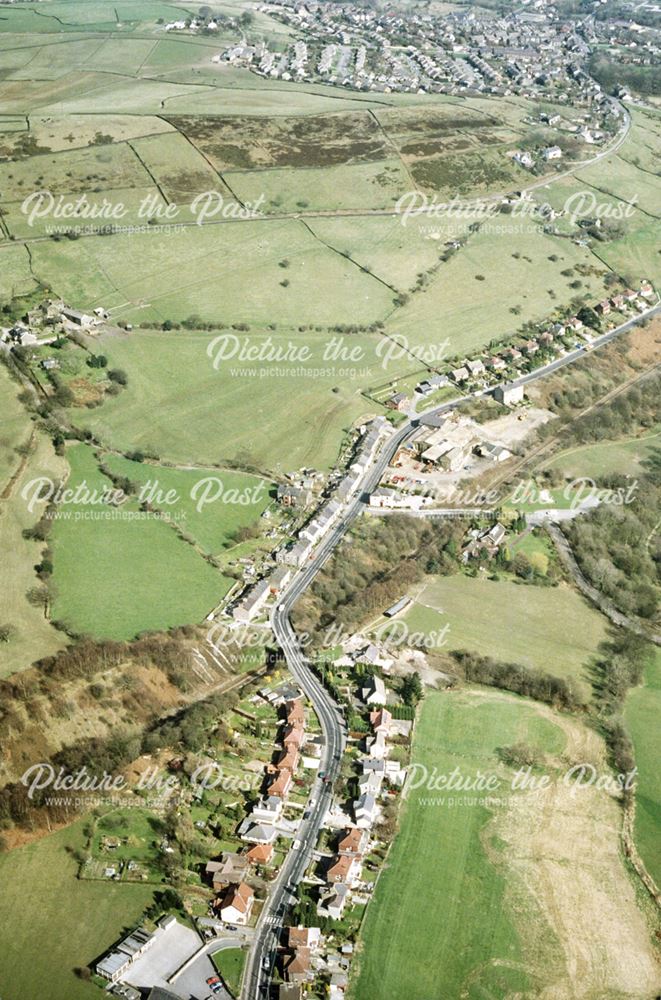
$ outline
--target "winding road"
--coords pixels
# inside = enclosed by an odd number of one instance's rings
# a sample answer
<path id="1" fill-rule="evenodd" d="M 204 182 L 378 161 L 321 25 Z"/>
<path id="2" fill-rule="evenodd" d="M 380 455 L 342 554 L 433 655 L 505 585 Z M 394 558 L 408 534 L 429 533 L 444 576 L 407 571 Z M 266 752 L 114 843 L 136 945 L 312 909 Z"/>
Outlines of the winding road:
<path id="1" fill-rule="evenodd" d="M 324 740 L 319 771 L 325 778 L 316 777 L 297 837 L 273 885 L 259 918 L 243 981 L 242 995 L 245 1000 L 267 1000 L 285 912 L 296 896 L 296 890 L 310 862 L 324 818 L 331 804 L 334 783 L 339 773 L 346 740 L 346 724 L 341 710 L 307 663 L 290 620 L 291 609 L 307 589 L 357 517 L 365 510 L 370 495 L 379 484 L 389 464 L 399 449 L 413 434 L 426 417 L 451 411 L 471 398 L 490 395 L 494 388 L 488 388 L 457 397 L 420 414 L 411 413 L 406 422 L 389 437 L 364 473 L 357 495 L 347 505 L 338 522 L 319 544 L 309 561 L 295 575 L 272 611 L 270 621 L 273 632 L 284 653 L 290 671 L 312 705 L 319 718 Z M 594 339 L 590 347 L 580 346 L 547 364 L 508 383 L 512 386 L 524 386 L 566 367 L 661 312 L 661 302 L 613 329 Z"/>

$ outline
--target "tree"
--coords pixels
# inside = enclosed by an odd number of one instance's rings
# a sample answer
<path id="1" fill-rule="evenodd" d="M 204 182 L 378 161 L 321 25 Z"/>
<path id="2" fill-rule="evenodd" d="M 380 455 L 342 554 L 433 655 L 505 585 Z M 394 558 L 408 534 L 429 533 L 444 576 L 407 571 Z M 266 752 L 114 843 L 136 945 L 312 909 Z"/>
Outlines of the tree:
<path id="1" fill-rule="evenodd" d="M 16 634 L 16 630 L 14 626 L 8 623 L 0 625 L 0 642 L 4 643 L 8 643 L 14 638 Z"/>
<path id="2" fill-rule="evenodd" d="M 533 552 L 530 557 L 530 564 L 536 574 L 542 576 L 546 576 L 548 570 L 549 560 L 547 554 L 540 552 Z"/>
<path id="3" fill-rule="evenodd" d="M 122 386 L 126 386 L 128 382 L 128 377 L 125 371 L 121 369 L 112 369 L 108 371 L 108 378 L 112 381 Z"/>
<path id="4" fill-rule="evenodd" d="M 405 704 L 412 707 L 416 705 L 422 696 L 423 692 L 422 684 L 419 676 L 416 672 L 406 676 L 402 684 L 400 694 Z"/>

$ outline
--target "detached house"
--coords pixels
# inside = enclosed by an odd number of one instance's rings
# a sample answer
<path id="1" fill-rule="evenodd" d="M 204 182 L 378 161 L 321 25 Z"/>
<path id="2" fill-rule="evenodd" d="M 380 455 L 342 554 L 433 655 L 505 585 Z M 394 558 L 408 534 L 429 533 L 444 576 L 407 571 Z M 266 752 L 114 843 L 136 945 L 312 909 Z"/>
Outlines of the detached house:
<path id="1" fill-rule="evenodd" d="M 244 925 L 248 922 L 254 902 L 254 891 L 247 883 L 241 882 L 240 884 L 229 887 L 218 908 L 221 920 L 227 923 Z"/>
<path id="2" fill-rule="evenodd" d="M 359 855 L 364 853 L 367 848 L 369 838 L 366 830 L 355 827 L 346 831 L 339 841 L 338 846 L 338 855 Z"/>
<path id="3" fill-rule="evenodd" d="M 368 705 L 385 705 L 387 700 L 386 688 L 384 682 L 380 677 L 375 675 L 370 676 L 362 688 L 360 694 L 363 701 Z"/>
<path id="4" fill-rule="evenodd" d="M 360 877 L 360 863 L 359 856 L 342 855 L 335 858 L 332 864 L 326 872 L 326 877 L 329 884 L 344 883 L 350 886 L 354 884 Z"/>

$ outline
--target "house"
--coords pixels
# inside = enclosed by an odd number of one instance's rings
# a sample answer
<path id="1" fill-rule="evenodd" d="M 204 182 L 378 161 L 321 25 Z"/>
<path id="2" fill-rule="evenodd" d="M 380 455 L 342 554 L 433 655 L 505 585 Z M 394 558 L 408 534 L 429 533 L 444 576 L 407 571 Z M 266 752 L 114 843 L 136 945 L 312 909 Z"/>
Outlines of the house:
<path id="1" fill-rule="evenodd" d="M 557 145 L 545 148 L 542 153 L 543 157 L 546 161 L 559 160 L 562 156 L 562 150 Z"/>
<path id="2" fill-rule="evenodd" d="M 237 832 L 242 841 L 255 844 L 272 844 L 275 840 L 277 836 L 277 832 L 276 828 L 265 823 L 257 823 L 249 819 L 245 819 L 240 825 Z"/>
<path id="3" fill-rule="evenodd" d="M 646 280 L 641 280 L 639 294 L 645 298 L 649 299 L 654 298 L 655 294 L 654 288 L 650 282 Z"/>
<path id="4" fill-rule="evenodd" d="M 270 594 L 275 595 L 281 593 L 291 577 L 291 570 L 284 566 L 280 566 L 269 576 L 268 581 Z"/>
<path id="5" fill-rule="evenodd" d="M 554 341 L 554 334 L 550 331 L 545 331 L 537 338 L 540 345 L 545 347 L 549 347 Z"/>
<path id="6" fill-rule="evenodd" d="M 344 856 L 362 855 L 366 850 L 368 845 L 369 839 L 367 831 L 356 827 L 352 827 L 347 830 L 340 839 L 338 843 L 338 855 Z"/>
<path id="7" fill-rule="evenodd" d="M 299 750 L 304 741 L 304 731 L 301 725 L 287 725 L 285 728 L 282 739 L 283 745 L 288 750 L 292 748 L 297 751 Z"/>
<path id="8" fill-rule="evenodd" d="M 576 317 L 570 317 L 566 322 L 566 328 L 572 330 L 576 332 L 580 331 L 584 325 L 582 321 Z"/>
<path id="9" fill-rule="evenodd" d="M 509 406 L 522 401 L 524 397 L 524 390 L 523 386 L 516 386 L 511 384 L 507 384 L 502 386 L 497 386 L 494 390 L 494 399 L 498 402 Z"/>
<path id="10" fill-rule="evenodd" d="M 485 442 L 477 446 L 476 450 L 478 454 L 495 462 L 499 462 L 507 460 L 511 456 L 511 452 L 502 445 L 489 442 Z"/>
<path id="11" fill-rule="evenodd" d="M 376 773 L 384 776 L 386 772 L 386 766 L 384 761 L 376 758 L 364 758 L 361 760 L 362 772 L 365 773 Z"/>
<path id="12" fill-rule="evenodd" d="M 291 747 L 281 752 L 275 764 L 276 771 L 287 770 L 294 773 L 299 763 L 300 755 L 293 747 Z"/>
<path id="13" fill-rule="evenodd" d="M 486 367 L 494 371 L 498 371 L 503 370 L 506 366 L 506 361 L 501 357 L 497 356 L 493 356 L 486 361 Z"/>
<path id="14" fill-rule="evenodd" d="M 519 151 L 514 154 L 513 158 L 518 164 L 527 169 L 531 169 L 534 165 L 534 160 L 531 154 L 526 151 Z"/>
<path id="15" fill-rule="evenodd" d="M 355 855 L 341 855 L 336 857 L 331 865 L 326 872 L 326 879 L 329 884 L 343 883 L 351 885 L 360 878 L 360 863 L 359 856 Z"/>
<path id="16" fill-rule="evenodd" d="M 221 860 L 208 862 L 205 869 L 205 873 L 212 881 L 215 890 L 242 880 L 248 869 L 248 865 L 244 855 L 231 852 L 226 852 L 222 855 Z"/>
<path id="17" fill-rule="evenodd" d="M 386 406 L 401 412 L 405 410 L 408 403 L 408 398 L 405 393 L 400 392 L 393 394 L 386 402 Z"/>
<path id="18" fill-rule="evenodd" d="M 470 375 L 467 367 L 463 366 L 455 370 L 451 371 L 450 377 L 456 384 L 460 384 L 464 382 L 469 379 Z"/>
<path id="19" fill-rule="evenodd" d="M 89 326 L 93 325 L 95 321 L 93 316 L 76 310 L 65 307 L 62 311 L 62 316 L 71 323 L 81 327 Z"/>
<path id="20" fill-rule="evenodd" d="M 41 367 L 47 371 L 59 369 L 60 365 L 58 360 L 54 358 L 47 358 L 41 361 Z"/>
<path id="21" fill-rule="evenodd" d="M 301 727 L 305 721 L 305 716 L 302 699 L 298 698 L 288 700 L 285 707 L 287 715 L 286 716 L 288 724 L 293 725 L 300 724 Z"/>
<path id="22" fill-rule="evenodd" d="M 480 359 L 472 361 L 468 361 L 465 366 L 473 377 L 477 376 L 483 373 L 485 369 L 484 363 Z"/>
<path id="23" fill-rule="evenodd" d="M 376 711 L 371 712 L 369 718 L 372 728 L 375 733 L 381 732 L 388 734 L 390 730 L 392 721 L 392 715 L 385 707 Z"/>
<path id="24" fill-rule="evenodd" d="M 281 817 L 283 806 L 283 798 L 275 794 L 269 794 L 257 802 L 253 807 L 250 817 L 254 822 L 271 824 L 277 822 Z"/>
<path id="25" fill-rule="evenodd" d="M 244 925 L 248 922 L 254 902 L 254 891 L 247 883 L 242 882 L 228 888 L 218 907 L 220 919 L 227 923 Z"/>
<path id="26" fill-rule="evenodd" d="M 514 362 L 521 359 L 522 355 L 521 351 L 514 347 L 510 347 L 505 349 L 502 353 L 502 357 L 509 363 Z"/>
<path id="27" fill-rule="evenodd" d="M 287 931 L 288 935 L 287 942 L 289 948 L 295 950 L 298 948 L 308 948 L 312 952 L 317 951 L 321 944 L 321 929 L 317 927 L 308 927 L 300 925 L 296 927 L 289 927 Z"/>
<path id="28" fill-rule="evenodd" d="M 306 508 L 312 501 L 312 494 L 309 490 L 289 484 L 280 484 L 277 490 L 277 498 L 278 502 L 287 507 Z"/>
<path id="29" fill-rule="evenodd" d="M 340 919 L 347 901 L 349 893 L 349 887 L 345 884 L 339 883 L 332 886 L 321 894 L 319 900 L 317 907 L 317 913 L 321 916 L 327 916 L 333 919 Z"/>
<path id="30" fill-rule="evenodd" d="M 353 808 L 356 825 L 362 829 L 367 829 L 372 826 L 377 814 L 377 806 L 375 798 L 372 794 L 366 793 L 354 802 Z"/>
<path id="31" fill-rule="evenodd" d="M 256 586 L 252 588 L 248 595 L 233 609 L 233 616 L 235 620 L 246 623 L 251 621 L 259 614 L 271 593 L 269 582 L 267 579 L 262 579 Z"/>
<path id="32" fill-rule="evenodd" d="M 310 950 L 306 948 L 297 948 L 292 954 L 286 955 L 283 959 L 283 969 L 284 975 L 288 982 L 299 984 L 305 983 L 313 977 L 310 958 Z"/>
<path id="33" fill-rule="evenodd" d="M 387 700 L 386 688 L 382 679 L 376 675 L 372 675 L 367 680 L 360 692 L 361 699 L 368 705 L 385 705 Z"/>
<path id="34" fill-rule="evenodd" d="M 624 306 L 625 302 L 623 295 L 619 293 L 611 297 L 611 304 L 613 308 L 619 310 Z"/>
<path id="35" fill-rule="evenodd" d="M 283 798 L 287 795 L 291 787 L 292 781 L 292 773 L 288 770 L 280 770 L 275 779 L 268 787 L 269 796 Z"/>
<path id="36" fill-rule="evenodd" d="M 314 543 L 310 541 L 299 541 L 292 546 L 288 546 L 279 550 L 276 555 L 276 562 L 294 566 L 301 566 L 310 556 L 314 547 Z"/>
<path id="37" fill-rule="evenodd" d="M 598 314 L 603 315 L 608 315 L 611 311 L 611 305 L 610 300 L 606 299 L 600 302 L 595 306 L 595 310 Z"/>
<path id="38" fill-rule="evenodd" d="M 539 344 L 535 339 L 531 339 L 522 345 L 521 351 L 527 356 L 531 356 L 535 354 L 539 349 Z"/>
<path id="39" fill-rule="evenodd" d="M 359 776 L 358 780 L 358 784 L 360 795 L 371 795 L 375 797 L 380 793 L 382 784 L 383 776 L 374 772 L 367 772 Z"/>
<path id="40" fill-rule="evenodd" d="M 386 739 L 384 731 L 379 731 L 373 736 L 367 737 L 366 741 L 366 745 L 369 756 L 374 758 L 381 759 L 387 756 L 388 752 L 388 748 L 386 744 Z"/>
<path id="41" fill-rule="evenodd" d="M 252 864 L 261 865 L 267 864 L 271 861 L 274 852 L 274 848 L 272 844 L 256 844 L 247 851 L 245 855 L 246 859 Z"/>

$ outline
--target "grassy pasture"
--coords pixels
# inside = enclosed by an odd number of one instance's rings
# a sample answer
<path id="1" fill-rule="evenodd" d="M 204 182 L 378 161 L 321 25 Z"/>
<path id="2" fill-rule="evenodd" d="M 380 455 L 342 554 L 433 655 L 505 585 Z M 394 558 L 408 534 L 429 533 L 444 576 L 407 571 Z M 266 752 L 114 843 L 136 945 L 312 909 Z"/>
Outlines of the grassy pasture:
<path id="1" fill-rule="evenodd" d="M 511 996 L 555 998 L 578 995 L 647 997 L 658 975 L 648 927 L 638 908 L 635 891 L 623 866 L 618 843 L 618 807 L 607 794 L 594 791 L 573 797 L 560 778 L 564 771 L 560 755 L 575 748 L 602 766 L 600 745 L 584 727 L 526 701 L 489 690 L 427 694 L 414 735 L 413 760 L 432 776 L 449 776 L 456 767 L 462 779 L 493 775 L 499 782 L 489 799 L 486 792 L 410 788 L 400 815 L 400 829 L 367 911 L 357 955 L 352 965 L 351 1000 L 444 1000 L 459 997 L 469 1000 Z M 528 742 L 546 762 L 536 773 L 549 775 L 552 783 L 546 792 L 511 789 L 514 770 L 502 763 L 502 749 L 518 742 Z"/>
<path id="2" fill-rule="evenodd" d="M 338 375 L 322 357 L 327 334 L 273 337 L 273 343 L 311 348 L 311 358 L 307 363 L 282 365 L 224 361 L 215 369 L 206 349 L 218 334 L 206 333 L 137 331 L 126 337 L 107 336 L 100 342 L 112 365 L 127 370 L 129 383 L 120 396 L 106 401 L 100 409 L 70 411 L 72 420 L 97 432 L 103 442 L 125 451 L 138 447 L 155 452 L 162 459 L 179 463 L 220 464 L 244 455 L 262 469 L 287 471 L 308 464 L 324 470 L 336 460 L 343 430 L 376 408 L 360 396 L 363 378 Z M 363 348 L 367 361 L 373 359 L 374 342 L 366 337 L 351 337 L 346 343 Z M 249 342 L 259 345 L 265 339 L 262 333 Z"/>
<path id="3" fill-rule="evenodd" d="M 635 835 L 637 846 L 644 863 L 657 884 L 661 884 L 661 845 L 659 837 L 661 826 L 661 781 L 658 765 L 658 727 L 661 710 L 661 654 L 657 651 L 654 661 L 646 668 L 643 684 L 629 692 L 625 708 L 625 721 L 634 744 L 636 764 L 638 768 L 636 799 Z"/>
<path id="4" fill-rule="evenodd" d="M 401 291 L 412 291 L 418 276 L 438 264 L 446 243 L 465 234 L 472 220 L 470 216 L 462 220 L 444 218 L 432 219 L 422 214 L 408 218 L 403 213 L 393 217 L 367 217 L 360 220 L 341 218 L 311 218 L 308 224 L 324 241 L 348 254 L 360 265 Z M 425 340 L 424 331 L 416 330 L 415 341 Z M 404 206 L 420 207 L 421 202 L 404 202 Z"/>
<path id="5" fill-rule="evenodd" d="M 54 152 L 69 151 L 73 148 L 88 146 L 98 133 L 112 136 L 114 143 L 155 134 L 168 134 L 174 130 L 167 122 L 152 116 L 93 115 L 69 116 L 65 118 L 53 118 L 48 116 L 30 115 L 30 133 L 37 144 Z"/>
<path id="6" fill-rule="evenodd" d="M 588 476 L 598 481 L 602 477 L 613 474 L 627 475 L 636 475 L 642 471 L 641 462 L 660 442 L 661 429 L 657 429 L 637 438 L 603 442 L 577 447 L 559 454 L 551 461 L 547 463 L 548 467 L 560 469 L 566 477 Z"/>
<path id="7" fill-rule="evenodd" d="M 469 238 L 467 244 L 442 266 L 428 287 L 414 297 L 388 321 L 387 331 L 404 333 L 410 339 L 428 339 L 430 343 L 449 338 L 449 354 L 469 352 L 480 348 L 492 339 L 514 333 L 526 320 L 541 321 L 559 306 L 568 304 L 576 295 L 586 295 L 592 302 L 603 297 L 605 268 L 585 249 L 542 233 L 528 220 L 498 216 Z M 446 234 L 449 230 L 448 222 L 426 221 L 423 215 L 408 222 L 420 232 L 422 227 Z M 570 289 L 570 282 L 578 279 L 561 275 L 561 270 L 579 266 L 591 267 L 596 272 L 580 277 L 581 288 Z M 458 236 L 464 231 L 465 223 L 457 219 Z"/>
<path id="8" fill-rule="evenodd" d="M 30 603 L 25 595 L 38 583 L 33 566 L 40 561 L 42 543 L 27 540 L 22 537 L 23 530 L 32 526 L 39 518 L 43 505 L 30 514 L 21 492 L 31 480 L 44 475 L 53 479 L 62 475 L 65 465 L 54 453 L 50 441 L 38 433 L 33 435 L 33 424 L 16 398 L 18 387 L 10 379 L 4 367 L 0 367 L 0 409 L 3 415 L 3 427 L 0 439 L 0 545 L 3 555 L 0 565 L 0 586 L 3 596 L 2 624 L 10 624 L 15 632 L 9 642 L 0 644 L 0 677 L 28 667 L 37 658 L 54 653 L 66 643 L 66 637 L 52 628 L 45 617 L 43 609 Z M 25 458 L 14 451 L 15 446 L 32 444 Z"/>
<path id="9" fill-rule="evenodd" d="M 98 987 L 77 978 L 73 969 L 94 962 L 116 941 L 124 929 L 135 926 L 144 910 L 152 902 L 152 890 L 139 884 L 114 884 L 76 879 L 77 864 L 67 851 L 83 848 L 82 820 L 74 825 L 25 847 L 0 856 L 0 879 L 3 889 L 0 899 L 0 940 L 4 959 L 0 967 L 0 985 L 3 995 L 37 997 L 48 983 L 48 996 L 54 1000 L 90 1000 L 99 995 Z"/>
<path id="10" fill-rule="evenodd" d="M 573 678 L 584 695 L 590 694 L 586 667 L 607 633 L 600 615 L 587 606 L 575 592 L 564 586 L 553 588 L 520 585 L 506 581 L 497 581 L 456 575 L 429 582 L 417 597 L 413 606 L 402 618 L 413 632 L 436 632 L 449 623 L 445 649 L 465 649 L 566 678 Z M 467 614 L 467 608 L 479 608 L 479 615 Z"/>
<path id="11" fill-rule="evenodd" d="M 52 612 L 53 619 L 64 621 L 75 631 L 103 638 L 128 639 L 143 631 L 163 629 L 177 624 L 201 621 L 233 583 L 215 570 L 163 520 L 142 516 L 135 501 L 128 501 L 119 511 L 104 504 L 63 504 L 54 522 L 50 537 L 53 553 L 55 597 Z M 71 489 L 84 482 L 89 489 L 111 489 L 109 481 L 99 473 L 91 449 L 84 445 L 76 445 L 66 451 L 71 473 L 66 484 Z"/>
<path id="12" fill-rule="evenodd" d="M 149 232 L 92 237 L 72 243 L 38 243 L 33 248 L 34 270 L 64 298 L 87 308 L 101 304 L 130 321 L 179 320 L 195 315 L 206 321 L 242 322 L 264 326 L 274 321 L 287 325 L 353 323 L 371 324 L 392 306 L 393 292 L 321 243 L 296 219 L 271 222 L 256 220 L 192 226 L 156 239 Z M 285 258 L 291 263 L 285 272 L 280 265 Z"/>
<path id="13" fill-rule="evenodd" d="M 105 455 L 102 462 L 114 473 L 126 477 L 147 490 L 145 496 L 154 495 L 154 506 L 182 517 L 181 527 L 196 540 L 207 553 L 216 554 L 232 543 L 232 538 L 239 529 L 253 524 L 270 503 L 271 483 L 246 474 L 215 469 L 174 469 L 136 462 L 114 455 Z M 163 497 L 170 493 L 177 498 L 175 502 L 160 504 L 156 493 L 150 493 L 151 489 L 160 490 Z M 223 492 L 216 501 L 211 499 L 221 487 Z M 207 489 L 199 484 L 211 479 Z M 235 498 L 244 498 L 246 502 L 235 502 Z M 203 503 L 198 511 L 200 499 Z M 203 502 L 206 495 L 208 502 Z"/>
<path id="14" fill-rule="evenodd" d="M 229 191 L 217 173 L 197 150 L 181 135 L 174 131 L 168 134 L 135 140 L 130 144 L 156 181 L 168 201 L 178 203 L 189 202 L 197 195 L 209 190 L 217 190 L 230 198 Z"/>
<path id="15" fill-rule="evenodd" d="M 263 197 L 263 211 L 286 212 L 304 210 L 391 209 L 400 196 L 410 189 L 411 183 L 399 160 L 385 159 L 366 164 L 353 164 L 297 170 L 283 169 L 268 169 L 249 171 L 226 171 L 223 176 L 232 189 L 243 202 L 255 203 L 258 198 Z"/>
<path id="16" fill-rule="evenodd" d="M 25 247 L 6 243 L 0 246 L 0 295 L 3 299 L 8 300 L 15 296 L 27 295 L 37 289 L 37 283 L 30 270 L 30 260 Z"/>
<path id="17" fill-rule="evenodd" d="M 87 194 L 90 201 L 102 199 L 103 193 L 109 190 L 129 188 L 144 188 L 152 183 L 133 151 L 126 143 L 96 146 L 64 152 L 38 155 L 17 163 L 0 163 L 0 190 L 6 202 L 21 201 L 32 192 L 47 189 L 54 195 L 81 193 Z"/>

